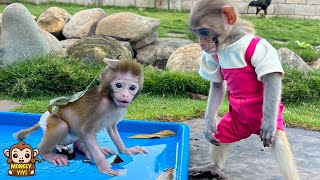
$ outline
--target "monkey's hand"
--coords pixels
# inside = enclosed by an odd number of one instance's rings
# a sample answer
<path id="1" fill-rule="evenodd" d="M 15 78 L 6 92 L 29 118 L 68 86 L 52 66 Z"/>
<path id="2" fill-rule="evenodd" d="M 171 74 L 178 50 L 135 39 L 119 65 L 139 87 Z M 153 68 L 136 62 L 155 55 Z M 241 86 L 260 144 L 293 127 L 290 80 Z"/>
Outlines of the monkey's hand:
<path id="1" fill-rule="evenodd" d="M 269 147 L 270 145 L 274 143 L 274 140 L 276 128 L 275 127 L 275 123 L 272 123 L 272 122 L 265 119 L 263 119 L 263 120 L 260 131 L 260 135 L 261 141 L 263 141 L 264 148 L 265 147 Z"/>
<path id="2" fill-rule="evenodd" d="M 122 172 L 116 171 L 111 169 L 111 165 L 106 161 L 102 161 L 101 163 L 97 163 L 97 166 L 100 173 L 106 174 L 112 176 L 119 176 L 124 175 L 120 173 Z"/>
<path id="3" fill-rule="evenodd" d="M 148 150 L 139 146 L 137 146 L 130 148 L 126 148 L 126 147 L 120 150 L 119 149 L 120 153 L 125 154 L 127 154 L 131 156 L 135 154 L 144 154 L 149 152 Z"/>
<path id="4" fill-rule="evenodd" d="M 212 144 L 217 145 L 215 146 L 220 146 L 221 144 L 220 140 L 214 137 L 214 134 L 218 134 L 218 130 L 217 132 L 216 127 L 215 120 L 210 118 L 211 119 L 205 118 L 205 123 L 203 131 L 204 135 L 206 140 Z"/>

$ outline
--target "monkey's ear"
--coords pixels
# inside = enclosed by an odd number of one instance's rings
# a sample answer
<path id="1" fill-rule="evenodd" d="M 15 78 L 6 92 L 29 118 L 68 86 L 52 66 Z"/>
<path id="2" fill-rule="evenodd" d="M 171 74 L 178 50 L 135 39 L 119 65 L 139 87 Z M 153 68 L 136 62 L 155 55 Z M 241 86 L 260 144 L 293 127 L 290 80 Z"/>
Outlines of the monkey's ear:
<path id="1" fill-rule="evenodd" d="M 225 16 L 226 20 L 229 23 L 227 24 L 233 25 L 236 21 L 237 17 L 233 7 L 231 6 L 223 6 L 222 9 L 222 11 Z"/>
<path id="2" fill-rule="evenodd" d="M 10 154 L 10 150 L 9 149 L 5 149 L 4 151 L 4 155 L 8 158 L 11 156 L 9 156 Z"/>
<path id="3" fill-rule="evenodd" d="M 39 153 L 38 149 L 34 149 L 33 152 L 33 157 L 36 157 Z"/>
<path id="4" fill-rule="evenodd" d="M 108 65 L 114 69 L 117 69 L 117 67 L 119 60 L 112 59 L 106 58 L 104 58 L 103 61 Z"/>

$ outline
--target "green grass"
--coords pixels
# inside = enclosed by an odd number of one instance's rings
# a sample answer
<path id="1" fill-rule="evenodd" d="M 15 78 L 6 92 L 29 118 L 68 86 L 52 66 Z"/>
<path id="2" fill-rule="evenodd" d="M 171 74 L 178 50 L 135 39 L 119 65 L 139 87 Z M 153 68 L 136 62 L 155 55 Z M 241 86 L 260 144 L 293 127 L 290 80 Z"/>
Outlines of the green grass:
<path id="1" fill-rule="evenodd" d="M 320 57 L 320 53 L 311 48 L 304 48 L 299 46 L 296 41 L 308 43 L 314 47 L 320 45 L 320 36 L 319 32 L 320 26 L 320 20 L 305 20 L 299 19 L 279 18 L 277 17 L 269 19 L 252 17 L 246 17 L 245 19 L 253 23 L 258 35 L 264 38 L 270 42 L 276 49 L 284 47 L 288 48 L 292 50 L 303 58 L 307 62 L 311 62 L 318 59 Z M 275 42 L 278 41 L 288 44 L 280 44 Z"/>
<path id="2" fill-rule="evenodd" d="M 320 131 L 320 101 L 315 100 L 315 101 L 305 103 L 297 104 L 288 104 L 284 112 L 284 116 L 286 124 L 291 127 L 297 127 L 305 129 L 314 130 Z"/>
<path id="3" fill-rule="evenodd" d="M 128 113 L 126 114 L 125 119 L 138 119 L 142 120 L 165 121 L 184 121 L 190 119 L 190 118 L 203 117 L 207 102 L 204 100 L 196 100 L 184 97 L 185 96 L 164 96 L 145 94 L 141 94 L 129 107 Z M 285 119 L 285 124 L 290 127 L 295 127 L 313 130 L 320 130 L 320 108 L 320 101 L 314 101 L 298 104 L 291 104 L 285 105 L 285 110 L 283 114 Z M 33 98 L 23 99 L 25 98 L 15 98 L 0 94 L 0 99 L 6 99 L 15 101 L 23 105 L 12 110 L 15 112 L 41 113 L 46 112 L 49 100 L 59 96 L 60 95 L 52 96 L 41 96 Z M 222 116 L 227 112 L 228 108 L 227 100 L 225 99 L 219 111 L 219 115 Z"/>

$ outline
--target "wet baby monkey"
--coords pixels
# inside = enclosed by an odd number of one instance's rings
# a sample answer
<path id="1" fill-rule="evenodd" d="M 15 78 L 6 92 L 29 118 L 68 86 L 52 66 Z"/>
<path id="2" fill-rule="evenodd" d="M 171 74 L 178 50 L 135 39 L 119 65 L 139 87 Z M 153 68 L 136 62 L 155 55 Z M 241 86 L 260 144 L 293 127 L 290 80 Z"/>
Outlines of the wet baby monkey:
<path id="1" fill-rule="evenodd" d="M 90 89 L 76 101 L 60 106 L 55 106 L 53 111 L 44 113 L 37 124 L 32 127 L 20 131 L 15 134 L 15 137 L 20 140 L 24 139 L 33 132 L 41 127 L 44 133 L 43 137 L 38 148 L 43 159 L 54 164 L 55 166 L 60 165 L 61 166 L 68 165 L 68 159 L 66 155 L 53 153 L 51 149 L 58 145 L 66 146 L 70 144 L 74 143 L 74 148 L 82 152 L 88 158 L 92 159 L 100 172 L 112 176 L 121 175 L 119 171 L 112 170 L 110 165 L 104 156 L 116 153 L 108 148 L 100 148 L 97 143 L 96 134 L 105 128 L 120 153 L 131 155 L 148 153 L 147 149 L 137 146 L 128 149 L 124 144 L 119 134 L 117 127 L 117 123 L 123 119 L 131 102 L 138 96 L 142 89 L 144 79 L 142 66 L 134 60 L 113 60 L 104 58 L 104 61 L 107 65 L 99 77 L 99 86 Z"/>

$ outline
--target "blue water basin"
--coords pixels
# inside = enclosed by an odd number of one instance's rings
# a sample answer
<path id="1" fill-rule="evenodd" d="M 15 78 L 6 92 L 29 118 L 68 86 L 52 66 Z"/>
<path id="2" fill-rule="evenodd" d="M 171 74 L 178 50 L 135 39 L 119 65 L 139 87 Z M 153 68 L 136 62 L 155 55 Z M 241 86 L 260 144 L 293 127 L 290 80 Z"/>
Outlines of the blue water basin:
<path id="1" fill-rule="evenodd" d="M 114 169 L 118 169 L 125 173 L 125 175 L 113 177 L 99 173 L 94 164 L 83 162 L 84 156 L 77 152 L 76 158 L 69 161 L 70 165 L 62 167 L 56 167 L 52 164 L 45 161 L 36 164 L 35 176 L 23 177 L 23 179 L 52 179 L 81 178 L 105 179 L 124 180 L 154 180 L 164 171 L 169 168 L 174 168 L 175 179 L 183 180 L 188 179 L 189 140 L 189 128 L 185 124 L 179 123 L 174 123 L 156 122 L 136 120 L 123 120 L 118 125 L 119 133 L 127 147 L 132 147 L 138 145 L 147 149 L 151 152 L 145 155 L 137 155 L 131 156 L 120 154 L 118 155 L 125 161 L 112 167 Z M 41 115 L 39 114 L 22 113 L 0 112 L 0 150 L 2 152 L 19 142 L 13 138 L 12 134 L 24 128 L 29 127 L 38 122 Z M 139 134 L 149 134 L 158 132 L 163 130 L 170 130 L 176 132 L 176 136 L 154 139 L 129 139 L 128 136 Z M 12 176 L 8 176 L 8 171 L 11 166 L 7 163 L 7 159 L 3 153 L 0 157 L 0 179 L 21 179 L 21 177 Z M 107 147 L 117 152 L 117 149 L 109 137 L 106 131 L 102 131 L 97 136 L 98 144 L 102 147 Z M 27 137 L 24 141 L 36 149 L 43 134 L 41 129 Z"/>

